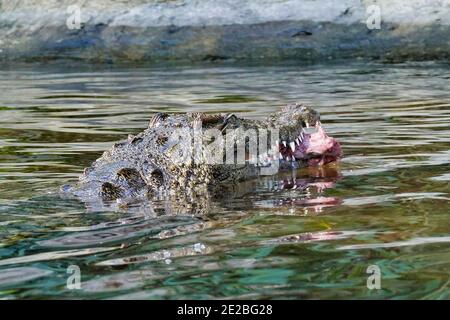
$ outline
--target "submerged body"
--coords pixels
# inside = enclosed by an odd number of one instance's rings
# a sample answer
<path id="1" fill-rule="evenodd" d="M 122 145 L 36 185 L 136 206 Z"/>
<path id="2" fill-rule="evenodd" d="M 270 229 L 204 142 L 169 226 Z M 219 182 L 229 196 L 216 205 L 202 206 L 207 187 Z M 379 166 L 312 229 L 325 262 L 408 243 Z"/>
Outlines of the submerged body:
<path id="1" fill-rule="evenodd" d="M 150 121 L 148 128 L 135 136 L 129 136 L 127 140 L 116 143 L 89 167 L 85 169 L 76 186 L 64 189 L 84 200 L 98 199 L 104 202 L 126 199 L 146 198 L 163 194 L 170 194 L 182 190 L 188 194 L 205 194 L 212 190 L 220 190 L 241 181 L 260 174 L 262 169 L 282 169 L 321 165 L 335 161 L 343 155 L 338 142 L 326 134 L 320 122 L 319 114 L 311 108 L 298 104 L 286 106 L 280 111 L 263 120 L 242 119 L 232 114 L 205 114 L 201 113 L 181 114 L 157 114 Z M 272 131 L 270 138 L 262 141 L 262 132 L 266 133 Z M 252 147 L 251 140 L 258 141 L 256 148 Z M 225 157 L 231 154 L 233 162 Z M 225 141 L 233 141 L 232 145 Z M 238 147 L 242 145 L 242 153 Z"/>

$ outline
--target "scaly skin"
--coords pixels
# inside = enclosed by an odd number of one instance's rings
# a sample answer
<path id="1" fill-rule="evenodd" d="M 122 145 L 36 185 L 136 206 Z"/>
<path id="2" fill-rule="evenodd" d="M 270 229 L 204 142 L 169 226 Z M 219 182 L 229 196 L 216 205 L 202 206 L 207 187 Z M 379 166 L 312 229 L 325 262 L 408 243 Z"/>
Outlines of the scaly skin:
<path id="1" fill-rule="evenodd" d="M 129 136 L 127 140 L 116 143 L 89 167 L 85 169 L 76 186 L 64 189 L 85 201 L 100 200 L 104 202 L 147 198 L 164 194 L 179 194 L 181 190 L 185 196 L 209 198 L 212 189 L 218 190 L 259 174 L 262 167 L 267 167 L 276 164 L 283 168 L 293 168 L 301 166 L 327 164 L 343 155 L 339 145 L 334 139 L 327 136 L 320 125 L 319 113 L 310 108 L 297 103 L 286 107 L 264 120 L 255 120 L 243 119 L 231 114 L 205 114 L 201 113 L 179 114 L 157 114 L 150 121 L 148 128 L 135 136 Z M 173 135 L 175 130 L 184 130 L 185 135 L 197 132 L 204 132 L 208 129 L 214 129 L 223 135 L 232 133 L 237 141 L 245 146 L 247 162 L 239 164 L 208 163 L 205 153 L 196 151 L 188 139 L 182 140 Z M 276 128 L 279 132 L 279 142 L 272 142 L 279 150 L 272 156 L 263 155 L 263 165 L 249 161 L 249 146 L 236 130 L 258 130 Z M 317 127 L 316 133 L 305 133 L 305 127 Z M 195 157 L 185 159 L 181 157 L 185 151 L 191 152 Z M 203 143 L 210 143 L 215 141 L 203 137 Z M 224 154 L 227 152 L 225 145 Z"/>

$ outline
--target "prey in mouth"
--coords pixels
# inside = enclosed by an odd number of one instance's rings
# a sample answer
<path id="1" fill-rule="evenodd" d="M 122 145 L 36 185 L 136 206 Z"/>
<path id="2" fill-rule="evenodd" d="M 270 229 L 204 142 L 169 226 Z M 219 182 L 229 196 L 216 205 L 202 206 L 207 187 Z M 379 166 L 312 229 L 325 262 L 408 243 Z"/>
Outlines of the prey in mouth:
<path id="1" fill-rule="evenodd" d="M 328 135 L 321 123 L 319 113 L 312 108 L 298 104 L 294 104 L 285 107 L 275 115 L 271 117 L 271 125 L 276 126 L 280 128 L 280 140 L 276 142 L 278 144 L 279 152 L 278 158 L 281 162 L 281 164 L 295 167 L 314 166 L 324 165 L 337 160 L 342 157 L 343 153 L 339 142 L 334 138 Z"/>

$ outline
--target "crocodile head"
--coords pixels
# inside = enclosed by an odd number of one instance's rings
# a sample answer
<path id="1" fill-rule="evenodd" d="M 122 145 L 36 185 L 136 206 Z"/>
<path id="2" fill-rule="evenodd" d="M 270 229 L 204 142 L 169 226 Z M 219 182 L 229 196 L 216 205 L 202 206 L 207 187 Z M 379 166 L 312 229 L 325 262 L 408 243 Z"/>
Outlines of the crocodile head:
<path id="1" fill-rule="evenodd" d="M 271 126 L 279 128 L 279 134 L 280 138 L 278 142 L 279 154 L 279 160 L 286 165 L 297 163 L 298 166 L 312 166 L 323 165 L 335 161 L 342 156 L 342 149 L 336 139 L 328 136 L 320 121 L 320 116 L 318 112 L 307 106 L 299 104 L 293 104 L 285 107 L 280 111 L 269 117 L 269 121 Z"/>
<path id="2" fill-rule="evenodd" d="M 263 120 L 243 119 L 231 114 L 157 114 L 151 120 L 147 129 L 140 133 L 116 144 L 98 159 L 82 174 L 76 187 L 72 189 L 73 193 L 86 200 L 97 197 L 108 201 L 120 199 L 142 198 L 168 191 L 181 190 L 194 194 L 202 194 L 212 186 L 231 185 L 223 182 L 237 182 L 259 174 L 263 166 L 272 166 L 275 162 L 283 167 L 317 166 L 334 161 L 342 155 L 340 145 L 335 139 L 328 136 L 320 123 L 319 114 L 311 108 L 295 103 L 286 107 Z M 265 154 L 266 160 L 259 162 L 250 161 L 255 152 L 257 159 L 262 148 L 252 149 L 248 138 L 252 139 L 252 132 L 267 131 L 275 128 L 278 135 L 267 140 L 267 144 L 272 146 L 272 155 Z M 235 161 L 229 162 L 226 157 L 230 150 L 234 159 L 238 160 L 239 148 L 224 144 L 231 137 L 245 146 L 241 155 L 242 162 Z M 213 161 L 208 157 L 218 155 Z M 196 145 L 197 138 L 202 142 Z"/>

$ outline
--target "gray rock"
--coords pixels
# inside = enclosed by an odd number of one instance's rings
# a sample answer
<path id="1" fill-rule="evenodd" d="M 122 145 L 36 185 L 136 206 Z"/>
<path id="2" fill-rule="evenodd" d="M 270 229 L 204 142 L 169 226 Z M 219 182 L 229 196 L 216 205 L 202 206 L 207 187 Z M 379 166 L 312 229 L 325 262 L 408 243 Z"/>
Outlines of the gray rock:
<path id="1" fill-rule="evenodd" d="M 22 60 L 26 61 L 62 59 L 86 60 L 100 62 L 216 61 L 225 60 L 284 60 L 289 59 L 304 62 L 346 58 L 372 58 L 393 61 L 412 59 L 448 59 L 450 55 L 450 0 L 401 0 L 395 1 L 341 0 L 304 1 L 286 0 L 273 1 L 265 0 L 185 0 L 147 1 L 141 0 L 119 1 L 106 0 L 90 1 L 79 1 L 80 22 L 78 26 L 73 19 L 77 2 L 72 0 L 0 0 L 0 60 Z M 369 29 L 366 23 L 371 12 L 366 9 L 373 4 L 380 6 L 381 29 Z"/>

